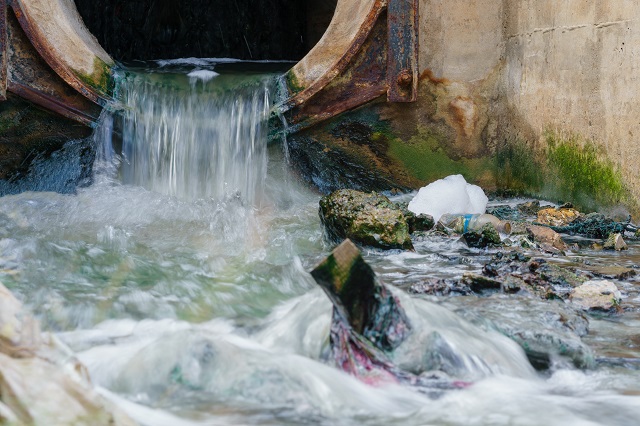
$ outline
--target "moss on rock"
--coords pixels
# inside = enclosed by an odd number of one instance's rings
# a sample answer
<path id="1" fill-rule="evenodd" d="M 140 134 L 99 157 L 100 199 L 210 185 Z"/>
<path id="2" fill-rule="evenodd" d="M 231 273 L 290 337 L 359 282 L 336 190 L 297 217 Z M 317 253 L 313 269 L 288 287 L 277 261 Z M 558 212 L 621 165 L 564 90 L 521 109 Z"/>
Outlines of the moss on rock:
<path id="1" fill-rule="evenodd" d="M 332 240 L 337 241 L 348 238 L 359 244 L 386 249 L 413 249 L 409 231 L 409 226 L 400 208 L 383 195 L 375 193 L 368 193 L 352 190 L 342 189 L 320 199 L 320 217 L 328 235 Z"/>

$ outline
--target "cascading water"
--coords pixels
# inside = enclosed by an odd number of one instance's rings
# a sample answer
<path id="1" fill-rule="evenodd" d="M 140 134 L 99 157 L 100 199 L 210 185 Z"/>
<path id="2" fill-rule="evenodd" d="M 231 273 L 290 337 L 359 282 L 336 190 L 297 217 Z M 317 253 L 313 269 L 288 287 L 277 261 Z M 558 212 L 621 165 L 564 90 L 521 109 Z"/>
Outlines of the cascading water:
<path id="1" fill-rule="evenodd" d="M 436 401 L 403 385 L 370 386 L 339 370 L 328 358 L 331 304 L 307 272 L 332 249 L 323 239 L 318 213 L 319 195 L 288 175 L 284 150 L 276 144 L 267 145 L 266 119 L 270 104 L 272 74 L 241 73 L 214 75 L 210 69 L 184 60 L 185 70 L 125 71 L 119 83 L 122 110 L 106 117 L 95 133 L 99 144 L 95 183 L 72 196 L 49 193 L 25 193 L 0 199 L 0 279 L 37 314 L 46 329 L 54 331 L 74 350 L 104 394 L 144 425 L 348 424 L 553 425 L 632 425 L 640 416 L 640 399 L 636 396 L 640 375 L 637 370 L 606 369 L 583 372 L 561 362 L 545 376 L 535 372 L 519 346 L 479 320 L 475 326 L 454 312 L 473 313 L 477 298 L 455 298 L 438 304 L 397 292 L 415 331 L 394 353 L 392 361 L 417 376 L 432 371 L 474 383 L 468 389 L 449 391 Z M 476 270 L 491 253 L 471 251 L 453 239 L 415 240 L 416 252 L 365 252 L 366 259 L 386 283 L 402 285 L 434 277 L 445 278 Z M 541 318 L 552 316 L 545 301 L 517 310 L 525 301 L 494 299 L 488 317 L 504 315 L 502 322 L 536 327 Z M 603 333 L 593 340 L 621 351 L 632 332 L 609 338 L 607 320 L 591 324 Z M 623 325 L 632 331 L 640 319 L 629 315 Z M 639 249 L 631 247 L 630 263 Z"/>
<path id="2" fill-rule="evenodd" d="M 120 80 L 119 91 L 124 107 L 122 130 L 122 148 L 124 160 L 121 170 L 123 183 L 142 186 L 148 189 L 185 199 L 213 198 L 218 200 L 237 195 L 253 206 L 262 189 L 266 173 L 266 125 L 270 104 L 270 79 L 260 78 L 254 81 L 250 79 L 237 81 L 233 76 L 221 75 L 206 70 L 170 76 L 154 74 L 128 73 Z M 185 84 L 184 79 L 189 79 L 189 85 Z"/>

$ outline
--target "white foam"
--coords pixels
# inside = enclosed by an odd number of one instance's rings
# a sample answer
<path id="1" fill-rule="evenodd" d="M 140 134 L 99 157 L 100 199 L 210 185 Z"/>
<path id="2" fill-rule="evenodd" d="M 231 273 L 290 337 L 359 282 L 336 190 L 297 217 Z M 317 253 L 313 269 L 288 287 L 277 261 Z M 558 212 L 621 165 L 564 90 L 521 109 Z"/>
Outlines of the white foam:
<path id="1" fill-rule="evenodd" d="M 427 214 L 432 216 L 437 222 L 443 214 L 480 214 L 485 213 L 488 202 L 488 198 L 480 186 L 468 184 L 462 175 L 452 175 L 443 179 L 433 182 L 425 187 L 421 188 L 417 195 L 413 198 L 409 204 L 408 209 L 416 214 Z"/>
<path id="2" fill-rule="evenodd" d="M 186 65 L 201 66 L 206 66 L 224 63 L 226 64 L 231 63 L 242 63 L 240 62 L 249 63 L 295 63 L 295 61 L 281 60 L 245 60 L 234 58 L 202 58 L 188 57 L 190 58 L 168 59 L 160 59 L 155 61 L 160 67 L 171 66 L 182 66 Z"/>
<path id="3" fill-rule="evenodd" d="M 218 76 L 219 76 L 219 74 L 213 71 L 209 70 L 205 70 L 199 69 L 201 70 L 196 70 L 192 71 L 186 75 L 192 80 L 190 81 L 194 82 L 198 80 L 202 81 L 205 83 L 209 81 Z"/>

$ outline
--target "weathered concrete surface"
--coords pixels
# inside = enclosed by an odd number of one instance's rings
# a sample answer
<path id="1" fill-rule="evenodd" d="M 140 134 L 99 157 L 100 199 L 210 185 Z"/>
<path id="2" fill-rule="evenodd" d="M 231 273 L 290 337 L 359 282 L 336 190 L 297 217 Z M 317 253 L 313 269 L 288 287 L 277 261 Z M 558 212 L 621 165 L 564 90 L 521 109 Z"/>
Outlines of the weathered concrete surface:
<path id="1" fill-rule="evenodd" d="M 555 1 L 551 0 L 498 0 L 464 1 L 422 0 L 421 8 L 430 12 L 421 16 L 421 67 L 441 83 L 443 93 L 437 96 L 438 107 L 449 101 L 450 107 L 444 118 L 450 124 L 459 116 L 456 141 L 472 136 L 469 145 L 483 148 L 490 155 L 495 155 L 506 142 L 521 142 L 539 156 L 547 154 L 550 139 L 573 139 L 577 145 L 593 144 L 604 161 L 610 160 L 614 169 L 621 171 L 622 181 L 636 198 L 640 193 L 639 135 L 640 87 L 638 46 L 640 42 L 640 4 L 633 1 L 618 0 L 595 2 L 580 0 Z M 551 132 L 555 138 L 545 137 Z"/>
<path id="2" fill-rule="evenodd" d="M 561 132 L 571 132 L 593 141 L 621 170 L 624 182 L 637 198 L 640 193 L 640 163 L 638 159 L 640 152 L 640 121 L 637 116 L 640 111 L 640 59 L 638 48 L 640 44 L 640 2 L 624 0 L 594 2 L 575 0 L 561 1 L 521 1 L 510 2 L 505 11 L 505 43 L 504 98 L 508 108 L 516 112 L 537 136 L 548 128 Z"/>
<path id="3" fill-rule="evenodd" d="M 515 190 L 573 202 L 586 209 L 622 203 L 639 212 L 640 182 L 639 142 L 640 84 L 640 2 L 620 0 L 593 2 L 581 0 L 420 0 L 420 84 L 418 102 L 409 106 L 377 102 L 304 132 L 303 138 L 335 157 L 338 151 L 346 158 L 377 158 L 384 168 L 385 179 L 396 182 L 395 187 L 415 186 L 458 172 L 489 190 Z M 369 126 L 368 137 L 349 144 L 349 138 L 336 131 L 343 123 Z"/>

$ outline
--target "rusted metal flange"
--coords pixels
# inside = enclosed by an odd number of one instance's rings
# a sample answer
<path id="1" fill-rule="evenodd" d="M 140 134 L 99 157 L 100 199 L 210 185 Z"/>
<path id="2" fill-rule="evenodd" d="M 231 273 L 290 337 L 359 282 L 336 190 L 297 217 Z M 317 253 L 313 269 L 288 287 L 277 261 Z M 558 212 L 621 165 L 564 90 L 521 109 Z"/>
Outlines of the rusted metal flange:
<path id="1" fill-rule="evenodd" d="M 414 102 L 417 98 L 418 76 L 418 0 L 339 0 L 333 20 L 324 36 L 314 49 L 285 75 L 285 81 L 290 98 L 279 107 L 290 127 L 289 132 L 296 132 L 372 101 L 386 94 L 388 102 Z"/>
<path id="2" fill-rule="evenodd" d="M 0 0 L 0 101 L 8 91 L 24 98 L 42 107 L 89 126 L 96 121 L 103 106 L 111 100 L 111 68 L 115 64 L 84 26 L 72 0 Z"/>

